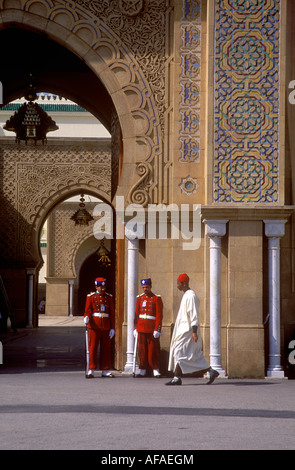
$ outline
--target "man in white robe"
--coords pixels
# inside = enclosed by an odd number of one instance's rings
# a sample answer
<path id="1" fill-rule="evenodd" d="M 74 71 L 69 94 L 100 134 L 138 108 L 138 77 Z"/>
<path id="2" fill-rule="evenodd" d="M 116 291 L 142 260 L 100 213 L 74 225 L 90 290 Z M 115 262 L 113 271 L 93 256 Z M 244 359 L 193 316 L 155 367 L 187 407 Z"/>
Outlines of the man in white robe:
<path id="1" fill-rule="evenodd" d="M 203 354 L 202 347 L 202 340 L 199 325 L 199 314 L 198 312 L 199 300 L 194 291 L 189 286 L 189 277 L 184 273 L 178 276 L 177 281 L 177 288 L 184 293 L 176 320 L 171 341 L 170 349 L 168 370 L 174 371 L 174 376 L 172 380 L 165 385 L 182 385 L 181 375 L 186 374 L 190 374 L 199 371 L 209 372 L 210 377 L 207 384 L 211 384 L 220 373 L 210 367 Z"/>

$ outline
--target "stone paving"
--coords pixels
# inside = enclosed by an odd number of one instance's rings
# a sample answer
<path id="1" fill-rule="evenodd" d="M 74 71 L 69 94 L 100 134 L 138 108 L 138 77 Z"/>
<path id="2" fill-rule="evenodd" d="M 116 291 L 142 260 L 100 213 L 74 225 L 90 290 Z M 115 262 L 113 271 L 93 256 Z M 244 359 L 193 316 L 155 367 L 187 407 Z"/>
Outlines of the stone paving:
<path id="1" fill-rule="evenodd" d="M 208 387 L 204 378 L 184 378 L 182 387 L 166 387 L 167 378 L 156 379 L 152 378 L 137 379 L 118 371 L 114 371 L 116 377 L 112 379 L 101 378 L 100 372 L 96 372 L 95 379 L 85 380 L 85 354 L 83 321 L 81 317 L 40 318 L 39 329 L 19 330 L 16 334 L 10 333 L 3 339 L 3 363 L 0 367 L 0 450 L 98 450 L 102 451 L 139 450 L 143 452 L 161 450 L 171 451 L 224 450 L 243 450 L 295 449 L 295 407 L 294 403 L 295 381 L 284 379 L 218 379 Z"/>

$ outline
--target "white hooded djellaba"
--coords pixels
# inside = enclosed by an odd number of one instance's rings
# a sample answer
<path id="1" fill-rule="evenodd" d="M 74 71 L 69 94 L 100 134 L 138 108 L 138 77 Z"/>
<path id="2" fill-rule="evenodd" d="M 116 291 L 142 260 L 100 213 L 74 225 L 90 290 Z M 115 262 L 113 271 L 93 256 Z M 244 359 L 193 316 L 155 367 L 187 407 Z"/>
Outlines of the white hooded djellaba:
<path id="1" fill-rule="evenodd" d="M 194 372 L 208 369 L 210 367 L 203 354 L 202 345 L 202 340 L 199 325 L 199 314 L 198 310 L 199 304 L 199 300 L 194 291 L 189 288 L 184 294 L 182 299 L 176 320 L 171 340 L 168 370 L 173 372 L 178 362 L 183 374 L 189 374 Z M 197 326 L 198 328 L 197 334 L 198 338 L 196 343 L 192 338 L 193 326 Z"/>

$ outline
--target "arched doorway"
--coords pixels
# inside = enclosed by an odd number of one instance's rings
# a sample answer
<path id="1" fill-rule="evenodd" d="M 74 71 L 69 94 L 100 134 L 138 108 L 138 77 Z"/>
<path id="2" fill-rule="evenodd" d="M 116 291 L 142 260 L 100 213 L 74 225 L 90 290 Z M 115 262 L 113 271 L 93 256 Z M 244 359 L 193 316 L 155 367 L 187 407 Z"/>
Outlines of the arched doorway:
<path id="1" fill-rule="evenodd" d="M 46 298 L 46 307 L 45 314 L 49 318 L 53 316 L 63 317 L 69 315 L 80 316 L 84 315 L 85 303 L 87 294 L 94 291 L 94 281 L 96 277 L 107 277 L 107 292 L 112 294 L 115 307 L 116 319 L 116 337 L 113 342 L 113 362 L 118 369 L 120 360 L 120 346 L 122 339 L 121 327 L 123 320 L 123 309 L 117 305 L 117 299 L 122 301 L 117 294 L 117 286 L 121 282 L 117 279 L 123 275 L 118 269 L 117 260 L 118 251 L 116 238 L 98 240 L 93 234 L 95 221 L 90 221 L 88 227 L 75 227 L 71 218 L 77 207 L 78 196 L 66 200 L 57 205 L 51 212 L 46 222 L 46 226 L 48 246 L 48 252 L 46 274 L 43 278 L 45 282 Z M 89 213 L 95 213 L 92 209 L 101 203 L 105 208 L 105 203 L 99 199 L 85 194 L 85 206 Z M 110 264 L 106 266 L 101 263 L 101 251 L 102 247 L 106 249 Z M 110 205 L 114 218 L 113 224 L 115 225 L 115 214 Z M 70 233 L 71 237 L 66 236 Z M 123 257 L 119 254 L 120 259 Z"/>
<path id="2" fill-rule="evenodd" d="M 21 217 L 17 217 L 17 211 L 23 201 L 15 200 L 16 218 L 15 229 L 21 236 L 15 234 L 15 239 L 20 241 L 20 247 L 16 249 L 18 266 L 24 264 L 26 272 L 32 267 L 37 275 L 42 260 L 39 247 L 39 238 L 45 218 L 60 202 L 80 188 L 84 192 L 88 190 L 99 193 L 105 200 L 110 201 L 117 188 L 119 164 L 118 135 L 121 135 L 115 110 L 110 95 L 94 72 L 76 55 L 58 43 L 34 30 L 19 28 L 13 26 L 0 31 L 0 39 L 7 44 L 4 60 L 7 65 L 3 80 L 5 87 L 4 102 L 10 102 L 11 98 L 21 97 L 28 85 L 29 71 L 33 72 L 34 82 L 37 92 L 43 91 L 57 93 L 62 96 L 74 99 L 77 104 L 84 107 L 104 124 L 114 137 L 118 145 L 112 145 L 115 150 L 112 154 L 109 172 L 100 165 L 96 166 L 96 160 L 103 160 L 104 156 L 99 154 L 99 150 L 95 144 L 94 139 L 78 141 L 79 135 L 74 143 L 49 136 L 47 146 L 32 148 L 14 145 L 14 138 L 10 137 L 7 142 L 1 141 L 1 149 L 7 148 L 7 164 L 9 159 L 8 155 L 12 149 L 26 163 L 25 153 L 36 161 L 34 165 L 35 182 L 40 181 L 34 189 L 34 182 L 27 186 L 29 194 L 25 195 L 17 189 L 20 199 L 27 200 L 21 212 Z M 26 302 L 23 302 L 20 324 L 26 326 L 28 315 Z M 35 51 L 33 62 L 24 58 L 25 50 L 28 47 Z M 36 312 L 32 323 L 37 326 L 38 298 L 36 291 L 34 301 Z M 4 259 L 2 267 L 6 268 L 5 258 L 10 259 L 12 254 L 3 250 Z M 53 170 L 52 187 L 45 190 Z M 39 169 L 47 173 L 46 177 L 39 174 Z M 89 160 L 85 152 L 94 157 Z M 8 181 L 2 184 L 7 184 L 7 190 L 10 185 Z M 62 155 L 62 147 L 67 154 Z M 68 153 L 65 147 L 72 148 Z M 10 206 L 3 204 L 8 211 Z M 23 239 L 32 239 L 29 243 Z M 13 277 L 17 276 L 14 268 Z M 21 175 L 17 181 L 23 180 Z M 97 151 L 98 159 L 94 158 Z M 3 241 L 8 237 L 4 234 Z M 46 107 L 53 107 L 52 103 Z M 3 227 L 3 234 L 7 229 Z M 12 212 L 10 209 L 10 221 Z"/>
<path id="3" fill-rule="evenodd" d="M 98 18 L 86 8 L 68 3 L 64 8 L 60 8 L 43 0 L 36 2 L 24 2 L 18 7 L 10 8 L 8 4 L 2 7 L 4 12 L 0 19 L 0 29 L 1 33 L 7 29 L 13 29 L 13 40 L 4 41 L 6 54 L 5 60 L 10 57 L 16 58 L 19 53 L 27 59 L 28 53 L 25 41 L 15 40 L 18 30 L 34 31 L 39 37 L 32 44 L 30 55 L 34 60 L 34 64 L 42 62 L 41 71 L 37 78 L 42 81 L 42 88 L 58 94 L 66 95 L 88 109 L 95 115 L 100 114 L 99 119 L 108 128 L 115 108 L 122 131 L 124 163 L 121 167 L 121 175 L 119 187 L 120 195 L 124 195 L 129 202 L 139 202 L 146 205 L 150 197 L 148 188 L 153 185 L 153 193 L 160 191 L 152 183 L 154 178 L 153 169 L 154 165 L 162 164 L 163 139 L 157 104 L 153 92 L 144 72 L 129 47 L 124 44 L 124 37 L 120 38 L 115 31 L 104 23 L 103 11 L 102 18 Z M 15 65 L 11 74 L 10 67 L 3 67 L 2 83 L 4 104 L 18 96 L 20 76 L 23 79 L 23 71 Z M 51 61 L 52 67 L 44 71 L 48 57 L 43 54 L 43 47 L 40 54 L 34 54 L 37 44 L 43 40 L 56 42 L 58 48 L 63 48 L 80 60 L 79 67 L 68 68 L 67 58 L 58 50 Z M 11 53 L 12 44 L 16 44 L 15 49 L 24 44 L 24 50 L 16 50 L 16 54 Z M 145 187 L 142 186 L 143 166 L 145 175 Z M 93 76 L 94 80 L 88 76 L 89 70 Z M 13 60 L 15 64 L 25 62 Z M 150 163 L 142 165 L 146 160 Z M 38 71 L 40 67 L 33 67 Z M 156 199 L 161 198 L 159 193 Z M 87 71 L 85 76 L 85 66 Z"/>
<path id="4" fill-rule="evenodd" d="M 5 46 L 2 81 L 4 104 L 23 95 L 28 71 L 35 76 L 36 91 L 46 91 L 68 97 L 96 115 L 113 136 L 112 124 L 117 117 L 117 130 L 116 141 L 118 152 L 112 155 L 112 178 L 110 188 L 103 188 L 101 182 L 93 177 L 90 167 L 80 163 L 78 156 L 65 162 L 64 155 L 55 143 L 44 149 L 28 149 L 32 153 L 27 157 L 11 141 L 4 151 L 3 166 L 13 161 L 17 165 L 20 156 L 24 165 L 18 168 L 30 181 L 30 185 L 26 184 L 24 176 L 19 174 L 15 177 L 15 167 L 11 171 L 15 178 L 11 182 L 8 177 L 3 186 L 3 220 L 9 221 L 1 227 L 1 239 L 6 241 L 0 246 L 4 261 L 8 260 L 9 273 L 13 272 L 14 281 L 23 286 L 23 295 L 16 315 L 22 325 L 27 317 L 25 292 L 27 269 L 38 270 L 41 259 L 39 248 L 40 231 L 47 215 L 58 203 L 78 190 L 91 191 L 102 196 L 107 203 L 112 203 L 115 193 L 126 196 L 125 203 L 134 202 L 131 196 L 140 182 L 140 202 L 147 204 L 149 200 L 149 188 L 153 187 L 153 195 L 158 192 L 157 183 L 153 185 L 153 179 L 158 172 L 153 172 L 153 166 L 162 166 L 162 135 L 157 107 L 152 90 L 132 52 L 110 27 L 106 27 L 103 21 L 82 7 L 75 10 L 75 4 L 66 3 L 65 8 L 56 8 L 55 4 L 43 0 L 18 2 L 10 9 L 11 2 L 3 2 L 2 13 L 0 20 L 0 39 Z M 143 176 L 136 166 L 148 159 L 150 163 L 143 165 L 147 173 L 142 187 Z M 120 273 L 124 276 L 124 267 L 121 261 Z M 124 254 L 124 245 L 120 242 L 120 252 Z M 122 290 L 123 282 L 121 277 L 118 282 Z M 46 177 L 41 175 L 46 166 Z M 15 194 L 14 198 L 9 197 L 8 193 Z M 17 154 L 17 158 L 9 158 Z M 28 60 L 29 54 L 33 61 Z"/>

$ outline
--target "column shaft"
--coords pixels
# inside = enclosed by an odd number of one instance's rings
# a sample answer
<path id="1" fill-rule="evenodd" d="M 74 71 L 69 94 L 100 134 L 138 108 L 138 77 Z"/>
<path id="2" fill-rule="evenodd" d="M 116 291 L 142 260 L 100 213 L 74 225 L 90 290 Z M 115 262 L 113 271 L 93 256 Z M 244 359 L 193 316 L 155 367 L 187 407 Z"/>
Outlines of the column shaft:
<path id="1" fill-rule="evenodd" d="M 211 367 L 218 371 L 221 376 L 225 376 L 225 372 L 221 364 L 221 314 L 221 237 L 225 235 L 226 231 L 226 224 L 229 220 L 205 220 L 206 228 L 206 234 L 210 239 L 210 355 L 210 363 Z"/>
<path id="2" fill-rule="evenodd" d="M 210 237 L 210 364 L 214 369 L 219 371 L 222 370 L 221 363 L 220 336 L 220 301 L 221 297 L 220 292 L 220 287 L 221 283 L 220 280 L 221 238 L 216 236 L 217 237 Z"/>
<path id="3" fill-rule="evenodd" d="M 73 316 L 73 302 L 74 286 L 74 282 L 73 280 L 69 280 L 69 316 Z"/>
<path id="4" fill-rule="evenodd" d="M 138 265 L 139 243 L 138 239 L 128 239 L 128 286 L 127 309 L 127 358 L 125 366 L 125 372 L 129 372 L 132 373 L 133 362 L 134 342 L 134 338 L 133 334 L 134 328 L 134 320 L 136 303 L 136 299 L 138 291 Z"/>
<path id="5" fill-rule="evenodd" d="M 280 340 L 280 249 L 279 245 L 280 243 L 279 238 L 269 238 L 269 283 L 269 353 L 269 363 L 267 375 L 270 376 L 282 376 L 284 375 L 281 363 Z"/>
<path id="6" fill-rule="evenodd" d="M 33 312 L 34 292 L 34 275 L 35 271 L 32 269 L 27 269 L 28 281 L 28 321 L 27 328 L 32 328 L 33 326 Z"/>
<path id="7" fill-rule="evenodd" d="M 265 233 L 268 238 L 268 259 L 269 263 L 268 270 L 269 298 L 269 363 L 267 373 L 267 377 L 280 378 L 284 378 L 284 373 L 281 363 L 280 321 L 280 239 L 285 233 L 285 225 L 286 221 L 280 220 L 269 221 L 265 220 Z"/>

